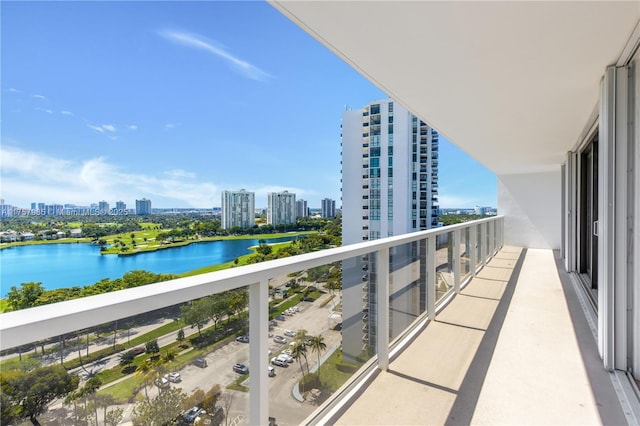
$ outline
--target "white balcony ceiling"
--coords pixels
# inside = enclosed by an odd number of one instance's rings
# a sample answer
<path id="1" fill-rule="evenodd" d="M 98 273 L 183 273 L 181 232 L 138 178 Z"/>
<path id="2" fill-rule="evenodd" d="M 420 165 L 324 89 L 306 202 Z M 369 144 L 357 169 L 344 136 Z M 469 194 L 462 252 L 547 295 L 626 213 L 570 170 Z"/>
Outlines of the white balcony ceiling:
<path id="1" fill-rule="evenodd" d="M 530 173 L 558 170 L 566 152 L 573 147 L 597 105 L 600 81 L 606 67 L 616 63 L 640 18 L 640 1 L 615 2 L 514 2 L 274 1 L 272 5 L 380 88 L 441 132 L 447 138 L 497 174 Z"/>

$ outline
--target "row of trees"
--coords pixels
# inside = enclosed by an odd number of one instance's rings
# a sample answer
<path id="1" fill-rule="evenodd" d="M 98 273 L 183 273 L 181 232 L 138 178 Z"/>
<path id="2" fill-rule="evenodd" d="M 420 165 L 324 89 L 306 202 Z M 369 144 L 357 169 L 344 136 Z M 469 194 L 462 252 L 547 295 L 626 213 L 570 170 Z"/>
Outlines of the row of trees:
<path id="1" fill-rule="evenodd" d="M 241 317 L 246 310 L 249 302 L 248 291 L 241 289 L 237 290 L 233 290 L 205 297 L 191 302 L 191 303 L 181 306 L 181 317 L 185 324 L 197 329 L 199 336 L 202 336 L 201 331 L 204 326 L 211 320 L 214 325 L 214 331 L 217 330 L 218 323 L 226 317 L 228 318 L 234 315 Z"/>
<path id="2" fill-rule="evenodd" d="M 12 286 L 6 296 L 8 310 L 18 310 L 53 303 L 99 294 L 125 289 L 178 278 L 178 276 L 173 274 L 156 274 L 148 271 L 140 270 L 133 270 L 123 275 L 121 278 L 111 279 L 106 278 L 94 284 L 82 287 L 77 286 L 66 288 L 48 290 L 43 287 L 41 282 L 31 282 L 23 283 L 18 287 Z"/>

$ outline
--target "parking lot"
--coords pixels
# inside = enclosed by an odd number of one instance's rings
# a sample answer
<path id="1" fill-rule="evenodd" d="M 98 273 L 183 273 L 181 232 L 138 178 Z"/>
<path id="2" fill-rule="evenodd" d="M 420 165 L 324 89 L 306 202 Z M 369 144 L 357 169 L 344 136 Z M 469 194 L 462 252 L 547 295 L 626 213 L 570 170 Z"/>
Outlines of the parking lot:
<path id="1" fill-rule="evenodd" d="M 245 364 L 251 372 L 249 361 L 249 343 L 232 342 L 204 356 L 209 366 L 202 368 L 191 365 L 187 366 L 180 371 L 182 381 L 169 386 L 182 388 L 185 393 L 190 394 L 201 388 L 205 392 L 218 383 L 224 392 L 234 392 L 234 400 L 228 414 L 237 425 L 246 421 L 248 398 L 247 393 L 225 390 L 226 386 L 241 376 L 232 370 L 235 363 Z M 325 295 L 315 302 L 301 302 L 298 306 L 298 312 L 290 316 L 285 316 L 285 320 L 279 322 L 270 332 L 269 349 L 274 355 L 284 348 L 288 347 L 288 343 L 279 344 L 272 339 L 277 335 L 285 337 L 287 342 L 291 342 L 291 337 L 285 336 L 285 330 L 297 331 L 303 328 L 310 335 L 323 335 L 328 349 L 340 343 L 341 336 L 339 332 L 329 329 L 335 325 L 329 319 L 332 302 L 321 308 L 320 303 L 329 295 Z M 279 425 L 297 425 L 315 409 L 314 405 L 297 401 L 292 394 L 292 389 L 301 376 L 299 364 L 295 361 L 287 367 L 275 367 L 276 376 L 269 379 L 270 407 L 270 416 L 275 417 Z M 315 353 L 308 355 L 310 367 L 316 363 L 317 356 Z M 250 387 L 250 379 L 243 384 Z M 158 392 L 154 387 L 153 392 Z"/>

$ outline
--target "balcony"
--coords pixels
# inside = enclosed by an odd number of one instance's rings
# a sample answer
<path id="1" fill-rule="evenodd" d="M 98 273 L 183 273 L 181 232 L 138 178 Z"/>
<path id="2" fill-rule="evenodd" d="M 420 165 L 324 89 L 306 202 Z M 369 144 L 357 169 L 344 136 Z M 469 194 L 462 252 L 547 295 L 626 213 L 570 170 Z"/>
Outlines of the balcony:
<path id="1" fill-rule="evenodd" d="M 79 347 L 64 356 L 89 353 L 89 334 L 82 331 L 98 326 L 120 333 L 120 345 L 128 338 L 122 329 L 133 317 L 171 309 L 178 304 L 190 304 L 204 297 L 248 288 L 249 307 L 237 316 L 247 322 L 250 343 L 227 343 L 237 354 L 220 358 L 212 348 L 201 353 L 213 365 L 199 374 L 196 367 L 186 366 L 183 378 L 192 370 L 213 384 L 218 370 L 212 363 L 246 362 L 251 369 L 249 389 L 230 410 L 239 424 L 256 424 L 273 415 L 284 424 L 421 423 L 514 423 L 526 407 L 543 407 L 531 421 L 542 423 L 560 423 L 573 419 L 583 423 L 621 423 L 612 390 L 593 383 L 607 381 L 607 373 L 598 367 L 595 345 L 571 284 L 558 265 L 552 251 L 503 247 L 503 217 L 495 217 L 458 225 L 351 245 L 112 293 L 4 314 L 0 326 L 3 349 L 22 347 L 39 350 L 41 343 L 52 348 L 64 335 L 79 334 Z M 365 255 L 368 260 L 374 255 L 378 272 L 369 304 L 361 305 L 365 297 L 360 291 L 358 311 L 363 321 L 356 324 L 356 342 L 347 330 L 322 332 L 333 350 L 355 344 L 361 352 L 363 327 L 377 331 L 373 352 L 347 383 L 329 396 L 320 407 L 306 403 L 288 409 L 279 400 L 292 397 L 290 388 L 283 397 L 269 384 L 267 351 L 272 345 L 268 336 L 268 285 L 287 275 L 325 265 L 342 264 L 343 282 L 351 271 L 358 282 L 366 279 L 361 267 L 348 269 L 349 262 L 359 265 Z M 426 290 L 400 304 L 390 298 L 392 274 L 394 286 L 405 278 L 413 283 L 416 271 L 424 271 Z M 414 253 L 412 264 L 390 262 L 389 251 L 394 251 L 393 261 L 402 253 Z M 379 401 L 384 392 L 397 410 L 380 410 Z M 348 389 L 364 385 L 356 399 L 347 399 Z M 65 408 L 54 402 L 48 416 Z M 405 311 L 409 305 L 424 306 L 416 311 Z M 100 359 L 86 367 L 100 369 Z M 418 257 L 414 251 L 417 245 L 425 250 Z M 330 414 L 340 405 L 339 415 Z M 370 318 L 369 309 L 377 314 Z"/>

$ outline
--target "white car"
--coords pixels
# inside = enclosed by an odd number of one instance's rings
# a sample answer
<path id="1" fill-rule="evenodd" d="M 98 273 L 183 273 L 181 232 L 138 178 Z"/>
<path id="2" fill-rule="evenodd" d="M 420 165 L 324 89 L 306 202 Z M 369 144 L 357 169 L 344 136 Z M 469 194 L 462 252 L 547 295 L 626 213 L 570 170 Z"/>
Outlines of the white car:
<path id="1" fill-rule="evenodd" d="M 176 383 L 181 381 L 181 377 L 180 373 L 176 372 L 172 372 L 167 374 L 163 377 L 166 379 L 170 382 Z"/>
<path id="2" fill-rule="evenodd" d="M 285 336 L 291 337 L 295 337 L 296 335 L 296 333 L 294 331 L 290 330 L 285 330 L 284 333 Z"/>
<path id="3" fill-rule="evenodd" d="M 283 361 L 288 363 L 292 363 L 294 361 L 292 357 L 289 355 L 282 353 L 276 357 L 279 359 Z"/>
<path id="4" fill-rule="evenodd" d="M 271 363 L 274 365 L 282 367 L 288 367 L 288 366 L 287 362 L 276 357 L 275 357 L 271 359 Z"/>

